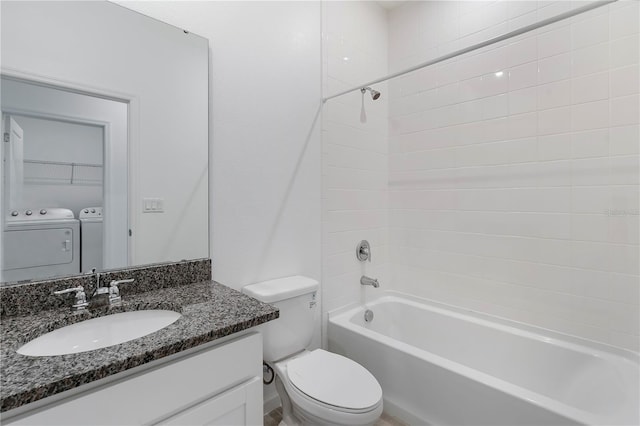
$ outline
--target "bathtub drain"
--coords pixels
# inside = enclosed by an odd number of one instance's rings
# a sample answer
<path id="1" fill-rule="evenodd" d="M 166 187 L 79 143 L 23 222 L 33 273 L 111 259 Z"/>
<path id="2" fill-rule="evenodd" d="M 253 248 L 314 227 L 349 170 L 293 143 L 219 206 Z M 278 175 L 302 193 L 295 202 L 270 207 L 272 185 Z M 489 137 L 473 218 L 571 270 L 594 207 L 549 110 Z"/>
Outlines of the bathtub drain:
<path id="1" fill-rule="evenodd" d="M 372 321 L 374 317 L 374 314 L 372 310 L 367 309 L 364 314 L 364 315 L 365 322 L 370 322 Z"/>

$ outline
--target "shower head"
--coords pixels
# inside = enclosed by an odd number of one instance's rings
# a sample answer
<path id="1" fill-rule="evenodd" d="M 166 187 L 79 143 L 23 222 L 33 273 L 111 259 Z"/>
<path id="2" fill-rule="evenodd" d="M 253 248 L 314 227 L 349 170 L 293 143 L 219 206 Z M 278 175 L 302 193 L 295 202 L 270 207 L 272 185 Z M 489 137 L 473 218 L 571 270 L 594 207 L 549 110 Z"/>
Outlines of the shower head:
<path id="1" fill-rule="evenodd" d="M 369 91 L 371 94 L 373 100 L 376 100 L 380 98 L 381 93 L 375 90 L 370 87 L 365 87 L 361 89 L 361 93 L 363 94 L 367 91 Z"/>

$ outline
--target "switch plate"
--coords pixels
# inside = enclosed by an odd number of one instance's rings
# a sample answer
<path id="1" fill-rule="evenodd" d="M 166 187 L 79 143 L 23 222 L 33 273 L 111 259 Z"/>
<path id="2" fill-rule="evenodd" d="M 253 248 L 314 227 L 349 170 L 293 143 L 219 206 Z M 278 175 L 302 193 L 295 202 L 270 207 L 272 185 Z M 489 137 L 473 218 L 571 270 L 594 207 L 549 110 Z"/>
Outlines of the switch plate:
<path id="1" fill-rule="evenodd" d="M 164 198 L 143 198 L 143 213 L 164 213 Z"/>

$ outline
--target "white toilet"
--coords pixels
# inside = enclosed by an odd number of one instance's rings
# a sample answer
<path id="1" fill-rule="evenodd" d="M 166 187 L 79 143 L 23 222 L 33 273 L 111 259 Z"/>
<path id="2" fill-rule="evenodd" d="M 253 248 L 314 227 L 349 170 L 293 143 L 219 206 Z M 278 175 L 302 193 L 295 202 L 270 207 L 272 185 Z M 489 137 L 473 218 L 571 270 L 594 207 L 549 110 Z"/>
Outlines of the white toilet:
<path id="1" fill-rule="evenodd" d="M 373 425 L 380 416 L 383 408 L 381 387 L 373 375 L 359 364 L 345 357 L 319 349 L 311 351 L 305 349 L 311 343 L 315 322 L 317 281 L 306 277 L 294 276 L 245 286 L 243 292 L 263 302 L 274 305 L 280 309 L 280 318 L 258 326 L 263 335 L 264 359 L 274 368 L 276 387 L 282 403 L 283 413 L 282 425 Z"/>

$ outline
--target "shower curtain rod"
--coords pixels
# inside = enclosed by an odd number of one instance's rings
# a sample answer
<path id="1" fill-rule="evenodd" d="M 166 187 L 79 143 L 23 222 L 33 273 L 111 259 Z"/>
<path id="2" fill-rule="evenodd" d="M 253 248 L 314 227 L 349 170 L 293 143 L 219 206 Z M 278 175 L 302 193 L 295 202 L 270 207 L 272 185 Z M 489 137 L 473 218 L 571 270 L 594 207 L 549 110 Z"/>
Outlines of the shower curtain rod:
<path id="1" fill-rule="evenodd" d="M 619 0 L 606 0 L 604 1 L 595 1 L 586 5 L 541 21 L 509 32 L 504 34 L 470 46 L 439 57 L 419 64 L 406 69 L 366 83 L 324 98 L 323 103 L 329 100 L 357 90 L 409 73 L 431 65 L 433 65 L 482 48 L 508 39 L 545 26 L 615 2 Z"/>

